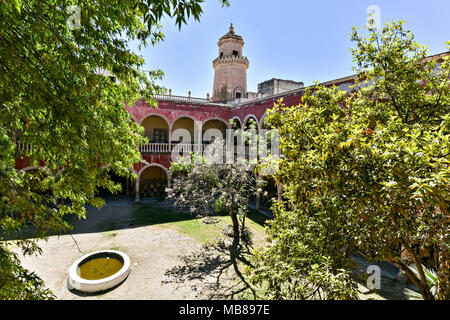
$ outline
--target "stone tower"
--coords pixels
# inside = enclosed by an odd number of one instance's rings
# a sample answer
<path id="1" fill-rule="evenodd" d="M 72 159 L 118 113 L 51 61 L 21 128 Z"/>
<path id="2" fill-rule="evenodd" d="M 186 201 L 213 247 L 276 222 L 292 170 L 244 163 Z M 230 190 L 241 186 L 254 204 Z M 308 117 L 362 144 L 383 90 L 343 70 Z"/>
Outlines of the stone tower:
<path id="1" fill-rule="evenodd" d="M 235 34 L 233 25 L 231 23 L 229 30 L 229 32 L 220 38 L 218 43 L 219 49 L 219 57 L 213 61 L 213 67 L 215 71 L 213 94 L 213 102 L 223 102 L 246 97 L 247 89 L 247 70 L 249 66 L 249 62 L 246 57 L 242 56 L 242 49 L 244 45 L 243 37 Z"/>

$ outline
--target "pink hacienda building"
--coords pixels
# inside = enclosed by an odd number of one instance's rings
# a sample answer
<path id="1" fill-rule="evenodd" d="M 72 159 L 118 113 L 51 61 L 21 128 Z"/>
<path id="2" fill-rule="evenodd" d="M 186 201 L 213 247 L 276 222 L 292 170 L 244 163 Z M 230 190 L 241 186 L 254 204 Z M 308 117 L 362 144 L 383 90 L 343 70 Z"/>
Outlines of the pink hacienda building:
<path id="1" fill-rule="evenodd" d="M 303 83 L 288 80 L 272 79 L 258 84 L 257 92 L 247 92 L 247 70 L 249 66 L 249 60 L 242 55 L 244 42 L 242 37 L 235 34 L 232 24 L 228 32 L 220 38 L 218 43 L 219 55 L 213 62 L 213 66 L 215 73 L 212 98 L 208 94 L 206 98 L 196 98 L 189 96 L 178 96 L 172 95 L 170 90 L 168 95 L 154 97 L 158 103 L 158 108 L 153 108 L 145 101 L 138 101 L 132 106 L 124 106 L 136 122 L 145 128 L 145 134 L 149 141 L 146 145 L 141 146 L 142 161 L 133 167 L 137 176 L 136 181 L 122 181 L 126 193 L 135 195 L 136 202 L 142 198 L 155 197 L 162 195 L 166 186 L 170 184 L 171 179 L 169 170 L 172 151 L 187 150 L 197 151 L 209 142 L 204 140 L 203 133 L 209 129 L 219 129 L 225 137 L 225 130 L 232 127 L 239 128 L 246 128 L 251 118 L 261 129 L 264 125 L 264 117 L 266 110 L 271 108 L 281 97 L 285 106 L 292 106 L 298 104 L 305 89 Z M 346 91 L 354 81 L 354 75 L 322 83 L 327 86 L 334 85 Z M 190 134 L 191 140 L 174 135 L 177 129 L 183 129 Z M 16 168 L 20 170 L 28 169 L 27 159 L 17 160 Z M 440 60 L 450 53 L 446 52 L 429 58 Z"/>

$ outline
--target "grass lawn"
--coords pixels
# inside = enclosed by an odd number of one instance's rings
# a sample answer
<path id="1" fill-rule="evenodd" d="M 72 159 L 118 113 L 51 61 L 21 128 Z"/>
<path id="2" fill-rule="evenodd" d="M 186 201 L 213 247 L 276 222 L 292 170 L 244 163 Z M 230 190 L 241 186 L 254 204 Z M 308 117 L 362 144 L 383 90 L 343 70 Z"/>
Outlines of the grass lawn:
<path id="1" fill-rule="evenodd" d="M 151 203 L 143 203 L 141 204 L 135 204 L 132 209 L 132 219 L 134 224 L 138 226 L 143 225 L 156 225 L 173 229 L 179 232 L 189 236 L 202 243 L 211 243 L 219 239 L 224 237 L 223 230 L 226 226 L 232 224 L 231 219 L 227 214 L 217 214 L 213 216 L 219 220 L 219 223 L 210 224 L 202 222 L 202 218 L 199 218 L 192 214 L 181 212 L 177 212 L 173 209 L 169 207 Z M 250 211 L 246 220 L 245 225 L 251 229 L 254 235 L 255 244 L 262 244 L 264 240 L 265 234 L 264 223 L 267 218 L 261 214 L 255 211 Z"/>

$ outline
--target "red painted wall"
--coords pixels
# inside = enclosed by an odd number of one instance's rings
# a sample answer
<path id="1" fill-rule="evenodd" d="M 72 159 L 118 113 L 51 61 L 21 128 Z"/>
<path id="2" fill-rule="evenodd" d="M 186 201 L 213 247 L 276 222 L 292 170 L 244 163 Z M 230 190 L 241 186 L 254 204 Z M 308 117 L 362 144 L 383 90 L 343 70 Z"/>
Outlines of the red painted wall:
<path id="1" fill-rule="evenodd" d="M 230 118 L 238 117 L 243 127 L 245 118 L 249 115 L 254 115 L 259 124 L 265 113 L 267 109 L 271 109 L 274 105 L 280 98 L 278 97 L 276 98 L 271 98 L 256 102 L 251 102 L 242 106 L 231 108 Z M 301 99 L 301 93 L 288 94 L 290 95 L 283 96 L 283 102 L 285 106 L 291 106 L 299 104 Z"/>
<path id="2" fill-rule="evenodd" d="M 229 111 L 227 107 L 214 105 L 205 105 L 185 104 L 173 102 L 158 102 L 158 108 L 153 108 L 145 101 L 138 101 L 134 106 L 125 106 L 126 110 L 130 113 L 136 122 L 140 124 L 147 116 L 155 114 L 163 116 L 168 120 L 170 128 L 175 120 L 180 117 L 185 116 L 204 122 L 210 119 L 220 119 L 228 123 L 229 115 Z"/>
<path id="3" fill-rule="evenodd" d="M 271 109 L 276 102 L 282 97 L 284 105 L 289 106 L 296 105 L 300 103 L 303 90 L 299 91 L 273 98 L 269 98 L 251 102 L 235 107 L 231 107 L 222 105 L 208 104 L 183 103 L 167 101 L 160 101 L 157 108 L 152 108 L 145 100 L 137 101 L 133 106 L 125 105 L 125 109 L 130 113 L 135 121 L 139 124 L 147 117 L 151 115 L 160 115 L 168 121 L 170 129 L 174 123 L 179 117 L 186 116 L 204 122 L 210 119 L 219 119 L 228 123 L 230 118 L 239 117 L 242 126 L 247 115 L 254 115 L 259 124 L 267 109 Z M 171 154 L 143 154 L 143 159 L 149 163 L 157 163 L 167 168 L 170 168 Z M 29 159 L 26 158 L 22 159 L 16 159 L 15 167 L 19 170 L 29 166 Z M 138 172 L 148 164 L 142 162 L 134 165 L 135 172 Z M 336 85 L 350 84 L 353 82 L 347 78 L 340 81 L 332 82 Z"/>

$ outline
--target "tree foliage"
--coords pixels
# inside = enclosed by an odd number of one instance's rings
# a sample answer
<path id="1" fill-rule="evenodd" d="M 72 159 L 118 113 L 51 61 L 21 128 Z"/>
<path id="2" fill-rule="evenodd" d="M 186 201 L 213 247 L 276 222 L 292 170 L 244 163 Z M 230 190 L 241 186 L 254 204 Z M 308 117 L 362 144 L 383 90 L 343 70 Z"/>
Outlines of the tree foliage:
<path id="1" fill-rule="evenodd" d="M 257 175 L 258 167 L 255 161 L 240 159 L 233 163 L 221 163 L 215 152 L 224 147 L 221 139 L 217 139 L 213 142 L 215 151 L 203 156 L 193 153 L 189 156 L 179 158 L 177 162 L 172 162 L 171 169 L 173 179 L 172 184 L 168 190 L 168 200 L 173 200 L 175 207 L 186 210 L 198 216 L 207 217 L 215 213 L 226 212 L 232 220 L 231 230 L 224 230 L 227 236 L 232 236 L 232 241 L 220 239 L 216 243 L 204 246 L 200 252 L 184 258 L 185 264 L 169 272 L 177 274 L 178 282 L 190 277 L 203 278 L 214 270 L 218 271 L 211 289 L 216 292 L 221 287 L 221 297 L 232 298 L 248 289 L 256 299 L 257 293 L 248 282 L 241 269 L 242 264 L 250 267 L 249 257 L 252 244 L 252 234 L 249 228 L 244 226 L 249 209 L 249 202 L 256 194 L 261 192 L 265 182 Z M 235 285 L 222 291 L 221 277 L 229 267 L 233 268 L 235 274 L 240 281 L 240 285 Z M 250 134 L 244 132 L 238 133 L 247 139 Z"/>
<path id="2" fill-rule="evenodd" d="M 145 45 L 149 42 L 155 44 L 164 38 L 159 23 L 164 16 L 171 17 L 179 27 L 191 16 L 198 20 L 202 12 L 200 0 L 181 1 L 177 0 L 97 0 L 91 1 L 51 0 L 1 1 L 0 10 L 0 241 L 0 290 L 2 298 L 38 298 L 39 294 L 14 292 L 26 287 L 39 293 L 42 283 L 35 277 L 20 277 L 24 273 L 15 257 L 9 250 L 10 239 L 18 237 L 18 232 L 31 226 L 35 237 L 44 237 L 49 231 L 60 232 L 69 228 L 62 216 L 72 213 L 84 218 L 84 204 L 99 206 L 104 202 L 94 196 L 100 186 L 116 192 L 120 187 L 112 182 L 107 174 L 109 170 L 121 176 L 132 176 L 130 168 L 141 159 L 137 148 L 142 131 L 124 108 L 124 102 L 132 103 L 143 97 L 150 101 L 153 94 L 162 90 L 152 83 L 163 75 L 158 70 L 147 73 L 140 71 L 144 63 L 144 59 L 127 49 L 129 42 L 135 40 Z M 19 237 L 19 245 L 23 253 L 30 254 L 38 250 L 35 241 Z M 16 159 L 29 159 L 30 165 L 41 169 L 22 173 L 15 169 Z M 72 5 L 78 6 L 74 12 Z"/>
<path id="3" fill-rule="evenodd" d="M 175 200 L 174 205 L 181 209 L 188 209 L 192 213 L 201 216 L 208 216 L 215 212 L 225 211 L 231 218 L 233 225 L 233 236 L 238 240 L 244 230 L 249 201 L 261 188 L 264 182 L 258 178 L 255 172 L 255 166 L 250 164 L 245 160 L 236 162 L 231 164 L 223 163 L 215 163 L 193 153 L 190 157 L 182 157 L 176 162 L 172 164 L 171 171 L 176 174 L 173 180 L 172 187 L 168 189 L 168 199 Z M 240 226 L 239 219 L 241 219 L 241 229 Z"/>
<path id="4" fill-rule="evenodd" d="M 433 299 L 422 265 L 420 252 L 424 249 L 434 251 L 434 263 L 439 279 L 438 298 L 449 299 L 449 223 L 450 101 L 449 81 L 450 67 L 448 55 L 438 64 L 436 59 L 428 59 L 426 48 L 417 44 L 411 32 L 405 30 L 401 21 L 384 26 L 381 32 L 370 30 L 366 39 L 354 28 L 352 38 L 356 45 L 352 51 L 357 77 L 356 82 L 349 93 L 334 87 L 316 86 L 306 92 L 299 106 L 285 107 L 281 102 L 268 112 L 267 122 L 279 130 L 283 157 L 277 178 L 283 182 L 283 200 L 274 205 L 275 219 L 268 229 L 270 245 L 255 254 L 254 282 L 268 283 L 268 293 L 274 298 L 302 298 L 317 297 L 316 292 L 322 292 L 320 298 L 351 298 L 355 289 L 347 279 L 353 267 L 349 255 L 360 251 L 371 261 L 386 260 L 398 266 L 419 289 L 424 299 Z M 418 272 L 411 272 L 410 264 L 414 264 Z"/>

